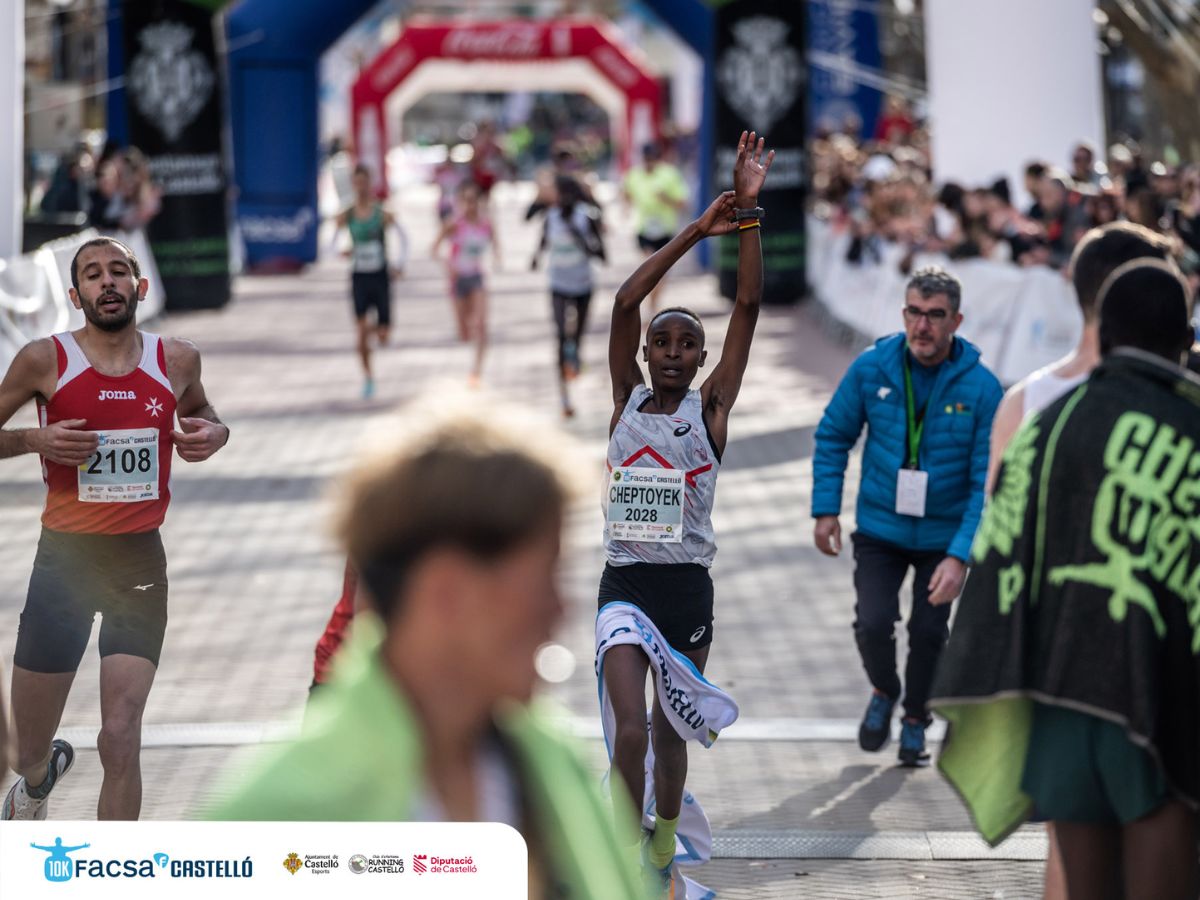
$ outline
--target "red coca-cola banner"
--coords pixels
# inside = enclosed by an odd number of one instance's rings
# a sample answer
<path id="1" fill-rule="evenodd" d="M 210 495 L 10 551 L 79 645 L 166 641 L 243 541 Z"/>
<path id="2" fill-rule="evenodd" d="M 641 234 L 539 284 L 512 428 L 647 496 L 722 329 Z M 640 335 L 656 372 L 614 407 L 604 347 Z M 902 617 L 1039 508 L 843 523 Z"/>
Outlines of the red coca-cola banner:
<path id="1" fill-rule="evenodd" d="M 427 22 L 408 25 L 397 40 L 364 69 L 352 88 L 353 126 L 358 160 L 372 169 L 382 194 L 387 188 L 385 160 L 388 130 L 384 114 L 385 99 L 427 60 L 452 60 L 524 64 L 584 58 L 626 98 L 626 121 L 612 123 L 623 165 L 629 165 L 634 148 L 658 136 L 662 94 L 657 81 L 631 49 L 624 46 L 604 20 L 537 20 L 518 20 L 468 24 Z"/>

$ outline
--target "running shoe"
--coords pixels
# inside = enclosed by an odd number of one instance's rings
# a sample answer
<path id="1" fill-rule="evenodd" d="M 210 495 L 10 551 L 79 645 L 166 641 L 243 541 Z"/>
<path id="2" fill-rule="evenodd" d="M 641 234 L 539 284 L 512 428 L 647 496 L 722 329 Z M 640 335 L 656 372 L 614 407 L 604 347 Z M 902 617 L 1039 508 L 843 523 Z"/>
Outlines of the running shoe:
<path id="1" fill-rule="evenodd" d="M 45 780 L 36 788 L 29 788 L 24 777 L 19 778 L 10 789 L 0 810 L 0 820 L 46 820 L 48 811 L 48 796 L 58 782 L 73 767 L 74 751 L 70 744 L 64 740 L 57 739 L 52 742 L 52 750 Z"/>
<path id="2" fill-rule="evenodd" d="M 888 743 L 890 736 L 891 719 L 895 701 L 875 690 L 872 695 L 859 730 L 859 744 L 863 750 L 871 752 L 879 751 Z"/>
<path id="3" fill-rule="evenodd" d="M 900 744 L 898 758 L 902 766 L 916 768 L 928 766 L 931 757 L 926 750 L 925 736 L 926 722 L 905 717 L 902 721 Z"/>
<path id="4" fill-rule="evenodd" d="M 657 867 L 649 858 L 649 848 L 652 831 L 643 827 L 641 844 L 640 848 L 642 865 L 649 888 L 656 900 L 675 900 L 674 860 L 670 861 L 665 867 Z"/>
<path id="5" fill-rule="evenodd" d="M 370 399 L 374 396 L 375 390 L 375 384 L 372 378 L 367 378 L 364 382 L 362 394 L 363 399 Z"/>
<path id="6" fill-rule="evenodd" d="M 567 341 L 564 346 L 564 355 L 565 359 L 562 368 L 564 380 L 571 381 L 578 377 L 581 367 L 578 349 L 578 345 L 573 341 Z"/>
<path id="7" fill-rule="evenodd" d="M 675 881 L 673 875 L 674 861 L 663 868 L 652 867 L 652 883 L 658 900 L 675 900 Z"/>

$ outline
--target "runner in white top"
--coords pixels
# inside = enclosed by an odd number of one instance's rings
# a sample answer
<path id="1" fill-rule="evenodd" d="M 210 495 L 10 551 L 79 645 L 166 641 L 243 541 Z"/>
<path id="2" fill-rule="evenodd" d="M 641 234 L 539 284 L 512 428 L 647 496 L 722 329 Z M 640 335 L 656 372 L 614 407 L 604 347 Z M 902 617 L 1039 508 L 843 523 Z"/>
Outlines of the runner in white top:
<path id="1" fill-rule="evenodd" d="M 726 445 L 729 412 L 737 397 L 748 360 L 761 297 L 763 277 L 757 201 L 774 153 L 764 154 L 764 141 L 742 132 L 733 174 L 735 190 L 720 195 L 699 219 L 690 224 L 638 268 L 617 293 L 610 332 L 609 361 L 615 407 L 611 422 L 605 489 L 607 566 L 601 580 L 599 604 L 621 599 L 641 607 L 669 643 L 703 672 L 712 635 L 712 583 L 708 573 L 716 548 L 710 518 L 720 457 Z M 642 303 L 685 252 L 705 237 L 739 232 L 737 293 L 720 360 L 698 391 L 691 383 L 706 360 L 703 326 L 695 313 L 681 308 L 665 309 L 650 320 L 641 354 L 651 375 L 648 388 L 638 358 Z M 603 671 L 617 726 L 611 758 L 639 809 L 645 786 L 644 769 L 647 747 L 645 684 L 649 659 L 637 645 L 624 645 L 608 650 Z M 652 721 L 655 762 L 656 827 L 647 847 L 648 863 L 660 873 L 665 893 L 673 894 L 671 867 L 687 769 L 687 749 L 655 700 Z"/>
<path id="2" fill-rule="evenodd" d="M 1144 227 L 1128 222 L 1115 222 L 1093 229 L 1086 233 L 1074 250 L 1069 269 L 1084 322 L 1083 331 L 1075 349 L 1063 358 L 1033 373 L 1007 391 L 993 420 L 988 482 L 989 494 L 1005 448 L 1026 416 L 1042 409 L 1086 379 L 1099 361 L 1099 350 L 1097 297 L 1100 287 L 1111 272 L 1129 260 L 1146 257 L 1168 259 L 1171 245 L 1168 240 Z"/>
<path id="3" fill-rule="evenodd" d="M 555 182 L 555 203 L 547 210 L 540 243 L 531 263 L 531 269 L 537 269 L 542 253 L 548 254 L 548 271 L 552 308 L 557 334 L 557 363 L 563 415 L 568 419 L 575 414 L 568 393 L 568 382 L 577 377 L 580 370 L 581 345 L 594 286 L 592 260 L 607 261 L 600 221 L 599 210 L 587 200 L 580 183 L 568 175 L 559 175 Z"/>
<path id="4" fill-rule="evenodd" d="M 1089 231 L 1075 248 L 1069 268 L 1084 321 L 1083 332 L 1075 349 L 1065 357 L 1034 373 L 1008 390 L 999 407 L 993 421 L 988 479 L 988 494 L 992 492 L 995 477 L 1005 449 L 1025 418 L 1041 411 L 1088 378 L 1100 359 L 1098 325 L 1099 311 L 1097 301 L 1100 287 L 1112 272 L 1128 261 L 1145 257 L 1167 259 L 1171 250 L 1167 239 L 1141 226 L 1119 221 Z M 1056 836 L 1049 823 L 1047 828 L 1050 844 L 1047 860 L 1044 889 L 1044 900 L 1067 900 L 1066 882 Z"/>

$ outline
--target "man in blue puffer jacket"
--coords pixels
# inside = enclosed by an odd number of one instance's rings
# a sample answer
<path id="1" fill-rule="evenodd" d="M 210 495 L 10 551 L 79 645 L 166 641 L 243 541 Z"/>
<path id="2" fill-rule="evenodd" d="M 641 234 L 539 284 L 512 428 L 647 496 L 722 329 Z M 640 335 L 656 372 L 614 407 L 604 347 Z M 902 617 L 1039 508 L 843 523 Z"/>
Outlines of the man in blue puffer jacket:
<path id="1" fill-rule="evenodd" d="M 950 604 L 962 590 L 969 554 L 984 503 L 992 419 L 1003 393 L 999 381 L 981 362 L 978 348 L 954 334 L 961 322 L 961 282 L 936 266 L 915 272 L 907 285 L 903 313 L 905 332 L 882 338 L 855 360 L 837 388 L 816 432 L 813 502 L 816 546 L 827 555 L 837 555 L 841 548 L 840 514 L 845 470 L 850 450 L 867 424 L 854 542 L 856 603 L 854 630 L 863 665 L 874 690 L 858 735 L 862 749 L 881 750 L 890 737 L 892 709 L 903 693 L 904 707 L 899 758 L 904 766 L 926 765 L 925 730 L 930 720 L 925 706 L 937 662 L 947 638 Z M 913 605 L 908 624 L 909 650 L 903 687 L 897 672 L 894 627 L 899 618 L 899 589 L 910 568 L 914 570 Z"/>

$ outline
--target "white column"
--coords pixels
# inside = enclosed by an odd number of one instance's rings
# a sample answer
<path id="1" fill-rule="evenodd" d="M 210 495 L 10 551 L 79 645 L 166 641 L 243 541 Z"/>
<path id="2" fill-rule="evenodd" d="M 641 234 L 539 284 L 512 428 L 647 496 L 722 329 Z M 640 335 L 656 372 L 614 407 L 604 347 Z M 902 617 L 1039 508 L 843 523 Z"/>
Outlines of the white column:
<path id="1" fill-rule="evenodd" d="M 1038 158 L 1064 169 L 1069 167 L 1072 144 L 1083 138 L 1093 143 L 1102 159 L 1105 134 L 1096 28 L 1092 18 L 1095 0 L 925 0 L 926 55 L 932 132 L 933 166 L 937 182 L 958 181 L 968 187 L 980 186 L 1006 174 L 1015 197 L 1023 195 L 1022 173 L 1025 162 Z"/>
<path id="2" fill-rule="evenodd" d="M 24 0 L 8 0 L 0 3 L 0 258 L 16 256 L 21 251 L 23 198 L 24 68 Z"/>

